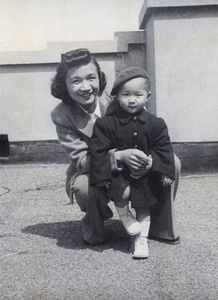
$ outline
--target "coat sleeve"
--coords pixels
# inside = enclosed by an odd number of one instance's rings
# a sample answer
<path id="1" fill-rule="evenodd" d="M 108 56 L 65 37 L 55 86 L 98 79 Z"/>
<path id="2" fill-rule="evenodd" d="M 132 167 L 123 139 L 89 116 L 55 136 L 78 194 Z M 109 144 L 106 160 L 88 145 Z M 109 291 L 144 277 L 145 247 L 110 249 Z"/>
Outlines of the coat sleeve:
<path id="1" fill-rule="evenodd" d="M 103 180 L 111 180 L 111 167 L 110 150 L 114 148 L 113 146 L 113 142 L 109 133 L 109 129 L 112 125 L 108 123 L 108 119 L 103 118 L 101 119 L 97 119 L 94 126 L 90 146 L 91 153 L 90 168 L 90 183 L 93 184 Z"/>
<path id="2" fill-rule="evenodd" d="M 56 130 L 58 138 L 60 143 L 63 147 L 70 160 L 75 167 L 78 172 L 78 173 L 83 174 L 88 173 L 90 170 L 90 151 L 88 146 L 82 135 L 76 128 L 70 127 L 65 127 L 59 124 L 58 124 L 57 120 L 53 120 L 56 126 Z"/>
<path id="3" fill-rule="evenodd" d="M 172 146 L 168 132 L 168 130 L 167 126 L 165 122 L 162 118 L 157 118 L 157 122 L 153 128 L 152 135 L 152 141 L 153 139 L 151 154 L 153 158 L 153 162 L 152 171 L 156 171 L 166 175 L 172 178 L 173 179 L 175 179 L 175 172 L 174 155 Z"/>

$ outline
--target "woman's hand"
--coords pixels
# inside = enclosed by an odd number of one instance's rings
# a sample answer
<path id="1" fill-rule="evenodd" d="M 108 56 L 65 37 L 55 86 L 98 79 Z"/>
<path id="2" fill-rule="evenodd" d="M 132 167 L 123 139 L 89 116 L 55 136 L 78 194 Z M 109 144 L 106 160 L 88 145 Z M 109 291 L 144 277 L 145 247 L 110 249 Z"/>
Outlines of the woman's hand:
<path id="1" fill-rule="evenodd" d="M 120 162 L 124 163 L 129 167 L 137 170 L 140 165 L 145 164 L 147 165 L 146 159 L 147 157 L 147 155 L 143 152 L 137 149 L 128 149 L 124 150 L 116 151 L 116 159 Z"/>
<path id="2" fill-rule="evenodd" d="M 148 172 L 152 166 L 153 159 L 152 159 L 151 155 L 147 156 L 143 151 L 136 149 L 127 149 L 125 150 L 117 151 L 116 154 L 116 159 L 120 162 L 125 163 L 129 168 L 132 174 L 132 177 L 136 178 L 140 178 Z"/>

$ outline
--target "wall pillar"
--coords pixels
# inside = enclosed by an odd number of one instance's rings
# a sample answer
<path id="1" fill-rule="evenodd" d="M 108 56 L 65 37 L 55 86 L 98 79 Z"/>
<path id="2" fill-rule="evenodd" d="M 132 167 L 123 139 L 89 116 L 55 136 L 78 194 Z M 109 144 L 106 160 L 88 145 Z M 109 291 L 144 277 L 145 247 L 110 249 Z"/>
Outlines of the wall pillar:
<path id="1" fill-rule="evenodd" d="M 218 163 L 218 159 L 217 155 L 218 151 L 218 121 L 217 117 L 218 105 L 217 97 L 218 91 L 218 84 L 216 83 L 218 76 L 218 0 L 145 0 L 140 15 L 140 29 L 144 29 L 146 40 L 146 49 L 147 69 L 151 79 L 152 96 L 148 107 L 149 111 L 159 116 L 164 118 L 168 126 L 171 139 L 175 146 L 177 153 L 184 162 L 183 166 L 186 170 L 195 166 L 201 173 L 210 165 L 210 170 L 217 168 Z M 190 166 L 190 158 L 194 160 Z"/>

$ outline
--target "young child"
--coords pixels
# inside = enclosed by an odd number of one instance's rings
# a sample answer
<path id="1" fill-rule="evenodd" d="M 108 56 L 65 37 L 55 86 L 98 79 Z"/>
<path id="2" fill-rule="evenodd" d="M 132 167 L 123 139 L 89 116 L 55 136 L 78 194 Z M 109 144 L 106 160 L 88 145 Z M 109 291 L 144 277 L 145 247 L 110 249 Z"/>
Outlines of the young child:
<path id="1" fill-rule="evenodd" d="M 94 126 L 93 134 L 90 147 L 91 151 L 91 158 L 90 183 L 100 187 L 107 187 L 109 199 L 113 200 L 119 216 L 128 234 L 132 235 L 136 235 L 135 241 L 134 258 L 148 258 L 148 245 L 147 241 L 150 225 L 150 206 L 155 203 L 155 188 L 159 186 L 157 180 L 161 181 L 164 186 L 168 186 L 174 181 L 175 177 L 174 155 L 166 124 L 163 119 L 157 117 L 147 112 L 145 107 L 150 95 L 150 82 L 146 71 L 142 68 L 130 67 L 120 73 L 114 83 L 111 95 L 115 97 L 114 101 L 117 101 L 117 109 L 113 111 L 106 116 L 97 120 Z M 116 151 L 117 162 L 111 162 L 110 160 L 110 151 Z M 136 215 L 136 220 L 130 211 L 128 205 L 130 199 L 131 207 L 135 209 Z M 116 172 L 111 172 L 111 166 L 116 164 Z"/>

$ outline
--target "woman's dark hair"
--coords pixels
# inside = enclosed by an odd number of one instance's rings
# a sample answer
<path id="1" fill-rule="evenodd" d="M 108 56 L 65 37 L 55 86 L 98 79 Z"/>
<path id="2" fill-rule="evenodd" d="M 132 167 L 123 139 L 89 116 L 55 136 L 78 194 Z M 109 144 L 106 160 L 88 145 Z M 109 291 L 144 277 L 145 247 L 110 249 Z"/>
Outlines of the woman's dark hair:
<path id="1" fill-rule="evenodd" d="M 91 54 L 88 49 L 82 48 L 80 49 L 73 50 L 61 55 L 61 61 L 59 64 L 57 68 L 55 77 L 52 79 L 51 90 L 51 94 L 55 97 L 60 99 L 64 102 L 68 102 L 70 98 L 65 81 L 68 70 L 72 68 L 72 67 L 76 67 L 89 64 L 91 62 L 93 62 L 96 66 L 99 79 L 99 97 L 103 92 L 107 83 L 105 74 L 101 71 L 100 67 L 97 61 Z"/>

